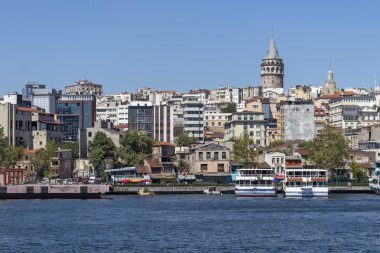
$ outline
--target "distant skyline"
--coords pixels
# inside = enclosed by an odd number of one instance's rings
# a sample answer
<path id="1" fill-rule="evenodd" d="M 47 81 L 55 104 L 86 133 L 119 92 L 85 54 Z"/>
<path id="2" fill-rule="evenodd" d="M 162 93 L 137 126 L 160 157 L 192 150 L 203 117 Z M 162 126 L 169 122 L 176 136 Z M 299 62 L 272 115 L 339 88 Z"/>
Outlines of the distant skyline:
<path id="1" fill-rule="evenodd" d="M 59 89 L 81 79 L 86 79 L 103 85 L 106 94 L 127 91 L 131 92 L 142 86 L 182 91 L 200 88 L 212 89 L 222 85 L 232 85 L 236 87 L 255 86 L 260 85 L 260 64 L 268 48 L 270 38 L 273 31 L 279 53 L 285 64 L 285 90 L 297 84 L 322 85 L 326 80 L 330 65 L 338 87 L 373 87 L 376 73 L 380 80 L 380 1 L 360 1 L 253 1 L 195 0 L 191 1 L 107 0 L 65 0 L 1 0 L 0 7 L 0 96 L 14 91 L 21 92 L 27 82 L 37 82 Z"/>

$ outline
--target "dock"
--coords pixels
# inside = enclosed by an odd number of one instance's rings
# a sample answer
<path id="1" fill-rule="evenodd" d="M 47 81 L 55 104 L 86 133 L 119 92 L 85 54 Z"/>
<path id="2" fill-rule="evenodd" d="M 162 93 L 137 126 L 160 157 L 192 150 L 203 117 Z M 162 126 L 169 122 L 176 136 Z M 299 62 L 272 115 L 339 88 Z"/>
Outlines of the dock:
<path id="1" fill-rule="evenodd" d="M 97 199 L 110 192 L 110 185 L 80 185 L 82 184 L 74 185 L 53 185 L 31 184 L 26 184 L 24 185 L 12 185 L 0 186 L 0 199 L 49 199 L 53 198 L 72 199 Z"/>
<path id="2" fill-rule="evenodd" d="M 204 190 L 211 186 L 150 186 L 149 190 L 157 194 L 203 194 Z M 144 187 L 142 187 L 128 186 L 126 187 L 114 187 L 112 194 L 138 194 L 136 193 Z M 219 191 L 224 194 L 234 194 L 235 186 L 214 186 L 212 187 L 216 187 L 216 190 Z"/>
<path id="3" fill-rule="evenodd" d="M 149 190 L 158 194 L 203 194 L 203 191 L 212 185 L 208 186 L 153 186 L 149 187 Z M 368 187 L 364 186 L 340 186 L 336 187 L 329 187 L 329 194 L 372 194 L 375 192 Z M 109 194 L 124 195 L 132 195 L 137 194 L 138 191 L 144 187 L 132 186 L 122 186 L 120 187 L 114 187 L 112 192 Z M 224 194 L 234 194 L 235 186 L 216 186 L 216 190 L 221 192 Z M 277 193 L 280 194 L 282 193 L 281 189 L 278 189 Z"/>

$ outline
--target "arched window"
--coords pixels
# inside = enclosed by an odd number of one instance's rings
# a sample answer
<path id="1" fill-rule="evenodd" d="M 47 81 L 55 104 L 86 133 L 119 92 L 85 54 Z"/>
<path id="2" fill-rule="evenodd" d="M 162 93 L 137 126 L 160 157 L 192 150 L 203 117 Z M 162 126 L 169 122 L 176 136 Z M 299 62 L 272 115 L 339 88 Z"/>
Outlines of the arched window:
<path id="1" fill-rule="evenodd" d="M 274 71 L 274 67 L 272 67 L 271 70 L 272 74 Z"/>
<path id="2" fill-rule="evenodd" d="M 267 72 L 270 72 L 270 68 L 268 67 L 266 68 Z"/>

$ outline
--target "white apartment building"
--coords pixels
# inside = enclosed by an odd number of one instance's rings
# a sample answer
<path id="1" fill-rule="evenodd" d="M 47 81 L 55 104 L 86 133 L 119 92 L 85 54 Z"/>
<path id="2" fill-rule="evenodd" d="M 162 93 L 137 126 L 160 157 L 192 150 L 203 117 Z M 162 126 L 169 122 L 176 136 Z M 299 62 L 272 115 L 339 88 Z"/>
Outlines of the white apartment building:
<path id="1" fill-rule="evenodd" d="M 329 123 L 334 126 L 339 127 L 344 129 L 348 128 L 355 129 L 361 125 L 361 121 L 362 119 L 364 124 L 369 124 L 364 122 L 371 120 L 375 121 L 378 119 L 377 112 L 374 110 L 376 106 L 376 98 L 373 96 L 362 96 L 350 96 L 337 98 L 330 101 L 329 114 Z"/>
<path id="2" fill-rule="evenodd" d="M 184 133 L 190 136 L 197 138 L 200 142 L 204 142 L 204 132 L 203 113 L 204 105 L 201 100 L 201 96 L 198 94 L 186 94 L 181 98 L 183 98 L 182 105 L 183 109 L 184 127 Z"/>
<path id="3" fill-rule="evenodd" d="M 236 104 L 240 103 L 241 99 L 240 98 L 240 90 L 239 88 L 235 88 L 230 86 L 226 87 L 220 86 L 220 87 L 214 90 L 211 90 L 210 97 L 210 102 L 218 104 L 219 103 L 236 103 Z"/>

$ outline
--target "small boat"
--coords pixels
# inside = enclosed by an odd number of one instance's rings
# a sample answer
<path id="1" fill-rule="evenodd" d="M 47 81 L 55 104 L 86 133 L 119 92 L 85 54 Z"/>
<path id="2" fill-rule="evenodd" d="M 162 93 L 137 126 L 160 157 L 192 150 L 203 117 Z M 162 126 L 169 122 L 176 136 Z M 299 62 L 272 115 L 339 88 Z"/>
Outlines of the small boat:
<path id="1" fill-rule="evenodd" d="M 376 194 L 380 194 L 380 169 L 376 169 L 372 174 L 371 178 L 369 180 L 369 188 L 375 192 Z"/>
<path id="2" fill-rule="evenodd" d="M 203 191 L 204 194 L 209 195 L 222 195 L 222 194 L 221 192 L 216 190 L 216 187 L 209 187 Z"/>
<path id="3" fill-rule="evenodd" d="M 149 188 L 144 187 L 144 188 L 138 191 L 137 194 L 141 196 L 153 196 L 156 194 L 148 189 Z"/>

